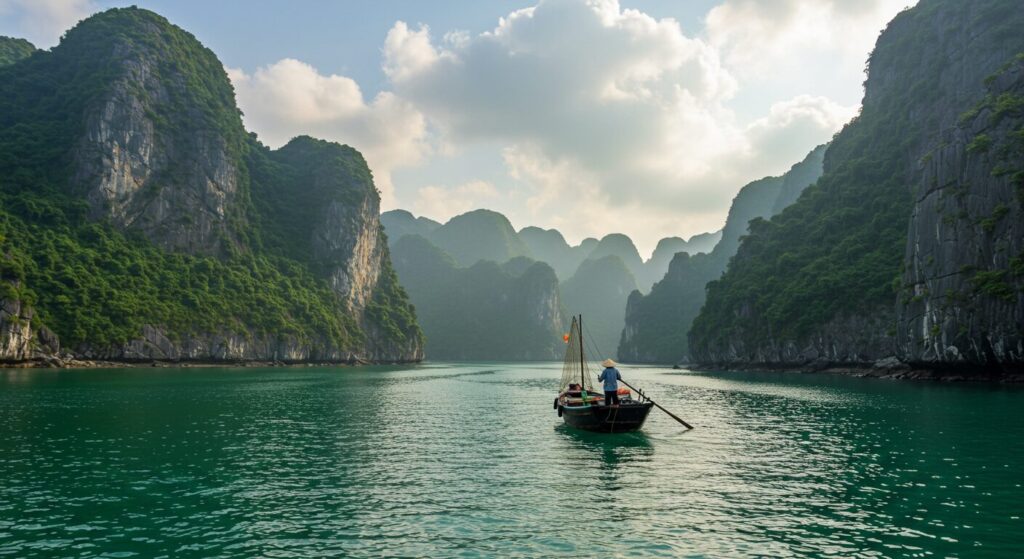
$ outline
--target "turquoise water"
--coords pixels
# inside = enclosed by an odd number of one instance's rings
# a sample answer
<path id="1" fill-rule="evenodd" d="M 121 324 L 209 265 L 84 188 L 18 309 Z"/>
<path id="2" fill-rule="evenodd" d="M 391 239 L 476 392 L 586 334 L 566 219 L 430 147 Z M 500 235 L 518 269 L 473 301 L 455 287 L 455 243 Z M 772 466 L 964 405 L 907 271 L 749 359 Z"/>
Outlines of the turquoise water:
<path id="1" fill-rule="evenodd" d="M 643 432 L 629 435 L 591 435 L 564 428 L 551 407 L 561 365 L 462 364 L 401 368 L 317 369 L 139 369 L 60 371 L 0 370 L 0 556 L 23 557 L 619 556 L 928 557 L 1024 557 L 1024 390 L 1004 387 L 925 384 L 797 374 L 703 374 L 623 367 L 623 376 L 698 428 L 688 432 L 655 409 Z"/>

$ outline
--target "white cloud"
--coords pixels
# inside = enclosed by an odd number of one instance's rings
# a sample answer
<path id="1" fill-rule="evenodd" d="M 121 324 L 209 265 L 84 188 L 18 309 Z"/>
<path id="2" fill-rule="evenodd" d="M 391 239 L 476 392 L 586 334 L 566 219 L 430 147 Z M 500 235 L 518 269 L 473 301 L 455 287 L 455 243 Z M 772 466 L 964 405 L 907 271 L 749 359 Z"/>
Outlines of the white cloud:
<path id="1" fill-rule="evenodd" d="M 429 150 L 426 140 L 427 132 L 425 119 L 412 105 L 389 92 L 381 92 L 370 102 L 365 101 L 359 85 L 351 78 L 335 75 L 323 75 L 310 65 L 294 59 L 284 59 L 250 74 L 238 69 L 228 69 L 247 128 L 257 132 L 262 141 L 273 147 L 279 147 L 295 136 L 304 134 L 348 144 L 361 151 L 372 169 L 385 206 L 392 204 L 393 191 L 390 174 L 394 168 L 419 162 Z"/>
<path id="2" fill-rule="evenodd" d="M 841 68 L 844 73 L 857 77 L 881 30 L 902 8 L 915 4 L 917 0 L 726 0 L 710 11 L 706 19 L 706 34 L 711 45 L 720 51 L 728 67 L 743 78 L 759 79 L 792 76 L 824 78 L 816 72 L 827 67 Z"/>
<path id="3" fill-rule="evenodd" d="M 826 98 L 806 95 L 802 95 L 793 99 L 777 103 L 772 106 L 768 115 L 751 123 L 747 128 L 746 135 L 750 141 L 751 158 L 760 160 L 765 167 L 779 161 L 795 163 L 801 160 L 807 153 L 806 146 L 821 143 L 822 130 L 837 130 L 856 115 L 857 106 L 843 106 Z"/>
<path id="4" fill-rule="evenodd" d="M 743 184 L 764 175 L 780 173 L 830 137 L 855 111 L 865 59 L 884 24 L 911 0 L 722 0 L 708 13 L 702 33 L 687 37 L 677 22 L 622 8 L 616 0 L 540 0 L 539 4 L 509 13 L 491 30 L 475 34 L 456 29 L 431 29 L 425 25 L 396 22 L 383 41 L 381 66 L 391 85 L 367 99 L 357 82 L 345 76 L 323 74 L 299 60 L 285 59 L 253 71 L 229 70 L 247 126 L 274 148 L 302 133 L 350 144 L 367 156 L 386 207 L 406 207 L 439 219 L 474 207 L 488 206 L 507 214 L 515 223 L 559 227 L 570 239 L 620 230 L 631 235 L 642 249 L 650 249 L 659 237 L 719 229 L 730 200 Z M 98 8 L 93 0 L 0 0 L 0 34 L 23 36 L 44 47 L 53 45 L 62 32 Z M 394 193 L 392 171 L 425 163 L 434 170 Z M 444 166 L 459 159 L 474 160 L 461 165 L 468 173 L 446 173 Z"/>
<path id="5" fill-rule="evenodd" d="M 628 233 L 643 255 L 648 255 L 660 239 L 679 231 L 711 231 L 721 228 L 723 216 L 716 208 L 709 209 L 702 204 L 677 203 L 662 205 L 645 203 L 636 199 L 624 202 L 613 200 L 602 184 L 600 177 L 580 165 L 566 161 L 552 161 L 536 148 L 513 147 L 505 149 L 503 156 L 506 169 L 511 177 L 523 183 L 522 191 L 514 192 L 508 199 L 516 203 L 507 206 L 506 214 L 513 223 L 527 225 L 541 225 L 546 228 L 557 228 L 569 242 L 574 244 L 587 237 L 600 238 L 612 232 Z"/>
<path id="6" fill-rule="evenodd" d="M 733 194 L 749 180 L 785 171 L 818 144 L 828 141 L 853 111 L 825 98 L 800 95 L 778 100 L 766 117 L 742 123 L 728 106 L 743 84 L 723 62 L 719 48 L 704 39 L 687 37 L 674 19 L 656 20 L 636 10 L 622 10 L 616 1 L 543 0 L 537 6 L 510 13 L 488 32 L 435 43 L 424 25 L 413 31 L 403 22 L 395 23 L 384 44 L 384 67 L 396 94 L 414 104 L 440 132 L 442 141 L 456 145 L 491 143 L 503 144 L 506 170 L 526 192 L 515 207 L 499 208 L 524 223 L 563 227 L 571 237 L 620 228 L 650 247 L 659 237 L 718 229 Z"/>
<path id="7" fill-rule="evenodd" d="M 0 0 L 0 22 L 3 22 L 0 34 L 26 38 L 39 48 L 48 48 L 56 45 L 63 32 L 98 9 L 91 0 Z"/>
<path id="8" fill-rule="evenodd" d="M 388 33 L 385 41 L 384 52 L 385 57 L 383 67 L 386 75 L 393 79 L 399 80 L 408 78 L 423 68 L 428 67 L 438 59 L 438 55 L 431 43 L 429 37 L 429 27 L 421 24 L 418 30 L 410 30 L 406 22 L 398 21 Z"/>
<path id="9" fill-rule="evenodd" d="M 436 216 L 435 218 L 445 222 L 452 217 L 476 209 L 489 207 L 502 196 L 498 189 L 489 182 L 477 180 L 451 187 L 438 186 L 434 185 L 424 187 L 418 190 L 416 199 L 411 208 L 414 213 L 421 215 Z"/>

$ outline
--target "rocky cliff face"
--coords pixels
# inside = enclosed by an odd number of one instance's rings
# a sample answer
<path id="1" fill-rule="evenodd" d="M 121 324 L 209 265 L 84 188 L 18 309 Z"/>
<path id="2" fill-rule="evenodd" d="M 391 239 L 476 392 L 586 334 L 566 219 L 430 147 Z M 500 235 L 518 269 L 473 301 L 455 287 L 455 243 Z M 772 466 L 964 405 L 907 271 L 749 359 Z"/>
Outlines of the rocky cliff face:
<path id="1" fill-rule="evenodd" d="M 687 352 L 686 336 L 690 322 L 697 314 L 703 302 L 705 280 L 699 279 L 708 275 L 706 258 L 692 257 L 685 252 L 675 254 L 664 277 L 654 285 L 647 296 L 635 291 L 630 294 L 626 304 L 625 325 L 620 337 L 617 357 L 624 362 L 649 363 L 674 363 L 685 359 Z"/>
<path id="2" fill-rule="evenodd" d="M 323 276 L 342 304 L 337 311 L 353 318 L 363 336 L 362 343 L 351 347 L 341 345 L 325 336 L 304 337 L 278 334 L 228 331 L 179 333 L 158 325 L 145 325 L 141 336 L 117 347 L 85 344 L 77 350 L 80 356 L 91 359 L 136 361 L 155 360 L 322 362 L 362 362 L 421 361 L 425 344 L 417 328 L 404 325 L 395 332 L 387 307 L 405 304 L 381 300 L 399 293 L 379 220 L 379 198 L 363 156 L 350 147 L 300 136 L 276 152 L 252 145 L 251 162 L 264 157 L 278 170 L 287 170 L 279 175 L 265 175 L 254 162 L 252 197 L 265 213 L 253 221 L 264 225 L 262 235 L 282 244 L 282 248 Z"/>
<path id="3" fill-rule="evenodd" d="M 962 115 L 958 124 L 947 129 L 936 146 L 921 159 L 918 182 L 908 236 L 903 291 L 900 303 L 899 339 L 901 357 L 913 362 L 986 365 L 996 368 L 1024 363 L 1024 135 L 1024 54 L 1015 56 L 1002 70 L 986 79 L 988 94 L 980 103 Z"/>
<path id="4" fill-rule="evenodd" d="M 814 359 L 853 364 L 893 358 L 933 365 L 1000 366 L 1020 361 L 1021 319 L 1020 283 L 1013 269 L 1020 250 L 1020 207 L 1014 191 L 1020 124 L 1013 110 L 1019 72 L 1011 64 L 1005 72 L 985 80 L 1024 49 L 1024 12 L 1016 1 L 925 0 L 896 17 L 880 37 L 870 61 L 862 113 L 835 138 L 825 157 L 825 172 L 816 185 L 777 217 L 753 227 L 723 279 L 709 285 L 708 299 L 689 336 L 695 359 L 704 362 L 733 363 L 800 364 Z"/>
<path id="5" fill-rule="evenodd" d="M 0 362 L 13 363 L 34 359 L 45 359 L 57 355 L 60 350 L 59 339 L 52 331 L 34 321 L 35 311 L 15 295 L 20 282 L 16 280 L 0 279 L 0 281 L 11 287 L 0 299 Z"/>
<path id="6" fill-rule="evenodd" d="M 418 331 L 407 331 L 396 337 L 387 331 L 387 317 L 379 314 L 381 307 L 373 304 L 379 301 L 381 294 L 401 291 L 391 267 L 390 254 L 379 218 L 380 200 L 364 159 L 355 149 L 319 142 L 332 156 L 320 158 L 309 178 L 312 190 L 330 192 L 327 199 L 316 205 L 322 209 L 311 230 L 311 251 L 314 262 L 327 273 L 331 287 L 344 301 L 349 312 L 356 316 L 366 336 L 366 359 L 377 361 L 393 360 L 395 355 L 408 356 L 406 360 L 421 360 L 424 356 L 424 342 Z M 317 142 L 311 139 L 298 138 L 286 148 L 302 142 Z"/>
<path id="7" fill-rule="evenodd" d="M 892 325 L 895 319 L 894 313 L 889 309 L 879 309 L 879 312 L 868 316 L 854 315 L 836 317 L 816 330 L 813 335 L 799 340 L 783 338 L 771 338 L 762 343 L 748 344 L 744 338 L 739 336 L 730 339 L 730 343 L 720 348 L 710 361 L 699 345 L 694 351 L 697 362 L 724 364 L 802 366 L 809 365 L 821 367 L 838 364 L 870 364 L 896 354 L 896 344 L 892 334 Z M 740 308 L 737 314 L 739 319 L 754 319 L 757 315 L 752 307 Z"/>
<path id="8" fill-rule="evenodd" d="M 535 262 L 516 280 L 511 296 L 506 303 L 509 305 L 508 316 L 522 314 L 524 322 L 536 341 L 520 357 L 526 360 L 544 360 L 560 358 L 559 333 L 563 324 L 562 305 L 557 277 L 552 268 L 545 263 Z M 522 308 L 518 313 L 515 308 Z"/>
<path id="9" fill-rule="evenodd" d="M 20 361 L 28 359 L 32 356 L 33 344 L 33 333 L 31 329 L 31 320 L 33 316 L 31 309 L 24 305 L 18 300 L 1 300 L 0 305 L 0 361 Z"/>
<path id="10" fill-rule="evenodd" d="M 278 164 L 291 168 L 291 181 L 257 185 L 254 195 L 260 202 L 265 196 L 270 207 L 266 219 L 276 221 L 281 228 L 294 227 L 296 221 L 304 224 L 308 232 L 293 239 L 293 247 L 299 252 L 308 254 L 311 263 L 327 275 L 331 288 L 344 299 L 351 311 L 360 314 L 366 309 L 372 298 L 389 258 L 379 218 L 379 196 L 370 177 L 367 164 L 359 152 L 351 148 L 306 137 L 298 137 L 270 157 Z M 295 211 L 281 212 L 278 208 L 289 200 L 304 199 L 308 206 Z M 257 176 L 257 182 L 269 182 Z"/>
<path id="11" fill-rule="evenodd" d="M 160 327 L 144 326 L 140 337 L 126 343 L 114 346 L 95 346 L 91 344 L 83 344 L 72 353 L 75 358 L 98 360 L 132 362 L 169 361 L 230 362 L 263 361 L 288 363 L 317 362 L 353 363 L 373 358 L 364 352 L 340 347 L 328 340 L 301 340 L 294 337 L 265 334 L 242 334 L 230 332 L 187 334 L 179 334 Z"/>
<path id="12" fill-rule="evenodd" d="M 182 30 L 145 20 L 129 33 L 117 34 L 99 55 L 104 59 L 103 70 L 117 77 L 86 107 L 85 126 L 75 148 L 72 187 L 85 194 L 94 217 L 104 217 L 123 228 L 140 231 L 153 242 L 166 249 L 198 254 L 223 255 L 230 247 L 243 247 L 229 219 L 229 211 L 239 203 L 239 160 L 244 132 L 225 73 L 213 53 L 192 41 L 186 41 Z M 194 64 L 219 79 L 210 81 L 214 94 L 206 99 L 198 93 L 177 60 L 181 43 Z M 75 49 L 80 39 L 73 29 L 62 48 Z M 228 115 L 226 122 L 220 123 L 211 115 Z"/>
<path id="13" fill-rule="evenodd" d="M 152 12 L 130 8 L 109 10 L 85 20 L 66 34 L 57 48 L 0 68 L 0 150 L 0 254 L 7 254 L 11 263 L 0 262 L 0 282 L 17 281 L 25 288 L 0 290 L 0 360 L 19 361 L 55 354 L 58 342 L 49 325 L 65 339 L 66 357 L 125 360 L 414 361 L 423 358 L 423 338 L 413 310 L 392 269 L 379 218 L 379 196 L 363 157 L 352 148 L 302 136 L 276 152 L 263 146 L 243 129 L 231 85 L 218 59 L 190 35 Z M 55 82 L 62 86 L 53 96 L 37 96 L 34 91 Z M 35 302 L 35 312 L 21 302 L 23 293 Z"/>

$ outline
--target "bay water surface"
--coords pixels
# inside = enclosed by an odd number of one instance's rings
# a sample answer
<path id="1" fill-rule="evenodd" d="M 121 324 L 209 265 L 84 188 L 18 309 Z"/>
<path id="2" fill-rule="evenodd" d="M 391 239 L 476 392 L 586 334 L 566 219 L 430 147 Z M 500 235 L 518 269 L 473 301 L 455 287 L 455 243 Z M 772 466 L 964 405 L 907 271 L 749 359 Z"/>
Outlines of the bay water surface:
<path id="1" fill-rule="evenodd" d="M 0 371 L 0 557 L 489 557 L 1008 557 L 1024 557 L 1024 390 L 1018 387 L 900 382 L 788 373 L 699 373 L 622 366 L 624 378 L 697 427 L 689 432 L 655 409 L 642 432 L 623 435 L 587 434 L 564 427 L 552 407 L 562 364 L 484 364 L 349 368 L 223 368 Z"/>

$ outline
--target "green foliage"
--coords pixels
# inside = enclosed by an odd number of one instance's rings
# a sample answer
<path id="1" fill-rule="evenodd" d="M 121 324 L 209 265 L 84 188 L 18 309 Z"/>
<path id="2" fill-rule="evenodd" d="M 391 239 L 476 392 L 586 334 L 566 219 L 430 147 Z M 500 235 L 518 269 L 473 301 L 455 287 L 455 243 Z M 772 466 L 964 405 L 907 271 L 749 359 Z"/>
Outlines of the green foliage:
<path id="1" fill-rule="evenodd" d="M 362 207 L 374 190 L 372 177 L 362 156 L 353 148 L 304 136 L 299 136 L 277 151 L 272 151 L 253 141 L 246 157 L 250 172 L 255 209 L 259 216 L 260 229 L 256 241 L 263 249 L 313 265 L 322 265 L 313 259 L 310 224 L 320 222 L 322 213 L 334 202 L 349 207 Z"/>
<path id="2" fill-rule="evenodd" d="M 879 39 L 871 58 L 863 111 L 835 137 L 827 155 L 826 174 L 793 205 L 771 220 L 751 223 L 751 230 L 723 278 L 707 285 L 707 301 L 691 331 L 690 346 L 720 350 L 739 340 L 749 349 L 783 341 L 804 341 L 830 321 L 852 315 L 868 315 L 894 307 L 893 279 L 901 276 L 911 202 L 907 157 L 927 147 L 931 131 L 941 129 L 941 121 L 954 98 L 942 80 L 950 71 L 948 57 L 938 54 L 950 40 L 936 20 L 972 19 L 971 24 L 987 31 L 986 43 L 971 48 L 1003 49 L 1020 41 L 1021 14 L 1017 1 L 996 0 L 973 12 L 969 4 L 948 0 L 931 0 L 898 15 Z M 983 134 L 971 141 L 971 152 L 981 152 L 992 147 L 992 139 Z M 1015 100 L 1007 99 L 992 102 L 994 112 L 1019 110 Z M 964 122 L 972 120 L 988 105 L 982 104 L 962 114 Z"/>
<path id="3" fill-rule="evenodd" d="M 25 39 L 15 38 L 0 36 L 0 66 L 6 66 L 12 64 L 30 56 L 36 49 L 34 45 Z"/>
<path id="4" fill-rule="evenodd" d="M 705 300 L 705 288 L 708 283 L 720 277 L 735 254 L 742 238 L 761 224 L 765 223 L 763 218 L 777 214 L 789 206 L 812 184 L 821 177 L 827 145 L 821 145 L 814 149 L 806 158 L 780 177 L 768 177 L 751 182 L 742 188 L 733 201 L 720 239 L 711 252 L 690 256 L 686 254 L 675 254 L 664 278 L 653 286 L 649 295 L 631 294 L 626 326 L 632 336 L 623 336 L 619 349 L 619 358 L 629 361 L 675 363 L 691 356 L 688 333 Z"/>
<path id="5" fill-rule="evenodd" d="M 979 103 L 966 111 L 962 113 L 958 120 L 960 125 L 966 125 L 971 121 L 978 117 L 982 109 L 986 107 L 986 104 L 983 102 L 979 102 Z"/>
<path id="6" fill-rule="evenodd" d="M 632 339 L 623 339 L 619 347 L 619 358 L 626 361 L 673 363 L 686 359 L 689 355 L 688 328 L 680 325 L 689 326 L 698 314 L 704 302 L 705 285 L 715 277 L 719 276 L 724 265 L 718 266 L 714 253 L 691 256 L 685 253 L 675 255 L 664 278 L 653 286 L 649 294 L 643 297 L 638 291 L 631 295 L 628 307 L 627 326 L 634 331 Z"/>
<path id="7" fill-rule="evenodd" d="M 74 213 L 74 202 L 67 198 L 33 199 L 5 194 L 0 195 L 0 219 L 5 233 L 0 252 L 9 255 L 3 266 L 3 277 L 23 280 L 19 296 L 38 310 L 38 318 L 60 336 L 63 343 L 73 347 L 86 341 L 99 347 L 122 343 L 138 337 L 144 324 L 161 325 L 176 334 L 222 332 L 295 337 L 302 340 L 322 339 L 343 348 L 354 348 L 361 341 L 359 329 L 350 317 L 336 311 L 343 304 L 322 280 L 295 263 L 279 258 L 254 255 L 239 256 L 222 262 L 212 258 L 166 253 L 140 238 L 132 238 L 103 223 L 91 222 Z M 41 210 L 42 219 L 31 219 L 8 210 L 29 205 Z"/>
<path id="8" fill-rule="evenodd" d="M 980 136 L 968 146 L 968 152 L 992 150 L 996 155 L 997 163 L 990 174 L 995 177 L 1009 177 L 1010 183 L 1014 188 L 1019 203 L 1024 205 L 1024 144 L 1024 125 L 1019 124 L 1024 117 L 1024 95 L 1012 92 L 1004 92 L 999 94 L 990 93 L 979 103 L 977 107 L 990 109 L 992 113 L 991 125 L 995 125 L 1007 118 L 1012 118 L 1015 126 L 1010 126 L 1010 131 L 995 133 L 995 137 L 984 134 L 984 146 L 975 145 Z M 1012 70 L 1019 72 L 1024 71 L 1024 53 L 1020 53 L 987 80 L 990 87 L 1005 74 Z M 991 231 L 995 225 L 1010 210 L 1002 205 L 992 217 L 982 220 L 981 224 L 987 231 Z"/>
<path id="9" fill-rule="evenodd" d="M 383 269 L 372 300 L 367 307 L 366 313 L 371 322 L 383 331 L 386 337 L 393 342 L 404 344 L 407 340 L 414 339 L 419 347 L 423 347 L 424 337 L 418 324 L 415 310 L 405 290 L 400 284 L 396 273 L 390 265 L 386 265 Z"/>
<path id="10" fill-rule="evenodd" d="M 1008 116 L 1019 117 L 1024 109 L 1024 96 L 1007 92 L 1000 95 L 992 102 L 993 110 L 993 122 L 996 123 Z"/>
<path id="11" fill-rule="evenodd" d="M 986 134 L 979 134 L 967 145 L 967 152 L 972 153 L 979 152 L 983 153 L 988 151 L 992 144 L 992 140 L 990 136 Z"/>
<path id="12" fill-rule="evenodd" d="M 6 188 L 37 190 L 42 183 L 62 185 L 68 181 L 68 152 L 85 127 L 86 108 L 95 106 L 137 66 L 129 61 L 144 61 L 153 79 L 163 85 L 168 102 L 150 104 L 159 112 L 150 115 L 173 141 L 186 144 L 197 140 L 185 134 L 187 130 L 206 129 L 217 132 L 225 140 L 227 150 L 237 159 L 244 149 L 246 136 L 234 98 L 234 92 L 222 66 L 214 55 L 186 32 L 169 24 L 164 18 L 146 10 L 126 8 L 109 10 L 91 17 L 66 33 L 60 45 L 51 51 L 39 52 L 18 64 L 0 67 L 0 174 L 10 177 Z M 152 91 L 132 91 L 146 100 Z"/>
<path id="13" fill-rule="evenodd" d="M 894 107 L 892 115 L 884 119 L 873 119 L 870 112 L 852 122 L 834 142 L 830 152 L 839 162 L 810 188 L 795 203 L 770 221 L 756 220 L 724 277 L 707 285 L 707 303 L 694 323 L 690 343 L 702 346 L 737 334 L 741 328 L 747 341 L 801 338 L 839 314 L 861 312 L 892 303 L 891 280 L 899 274 L 910 206 L 909 188 L 903 181 L 898 159 L 891 155 L 902 151 L 903 136 L 887 131 L 888 126 L 909 127 L 913 124 Z M 758 319 L 741 325 L 740 311 Z"/>
<path id="14" fill-rule="evenodd" d="M 1009 271 L 1012 276 L 1020 278 L 1020 277 L 1024 277 L 1024 255 L 1016 257 L 1010 259 Z"/>
<path id="15" fill-rule="evenodd" d="M 360 350 L 367 339 L 354 315 L 328 282 L 329 262 L 313 259 L 311 224 L 322 222 L 324 209 L 332 205 L 376 208 L 376 193 L 366 163 L 354 149 L 304 137 L 273 153 L 245 132 L 223 64 L 193 37 L 150 11 L 128 8 L 108 10 L 87 19 L 67 33 L 58 47 L 0 68 L 0 280 L 0 297 L 23 299 L 37 309 L 37 319 L 56 332 L 67 347 L 85 343 L 98 347 L 114 346 L 139 337 L 143 324 L 161 326 L 174 336 L 225 332 L 259 336 L 278 336 L 333 345 L 342 350 Z M 129 95 L 141 101 L 158 131 L 156 150 L 192 148 L 199 142 L 222 142 L 240 178 L 238 199 L 228 206 L 226 219 L 238 243 L 226 243 L 228 253 L 219 258 L 167 253 L 141 237 L 92 218 L 80 194 L 69 189 L 76 145 L 86 128 L 85 118 L 114 95 Z M 381 341 L 403 342 L 421 336 L 413 310 L 389 265 L 385 264 L 366 313 L 366 324 Z M 191 168 L 171 168 L 146 188 L 173 188 Z"/>
<path id="16" fill-rule="evenodd" d="M 981 220 L 979 223 L 983 230 L 987 233 L 992 233 L 995 229 L 999 222 L 1003 220 L 1010 212 L 1010 208 L 1004 204 L 999 204 L 994 208 L 993 213 L 990 217 Z"/>
<path id="17" fill-rule="evenodd" d="M 983 294 L 1009 302 L 1014 302 L 1016 298 L 1015 290 L 1006 280 L 1008 274 L 1006 270 L 990 270 L 988 271 L 977 272 L 971 280 L 972 286 L 976 292 Z"/>

